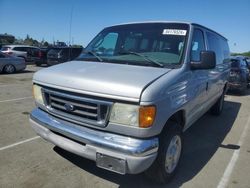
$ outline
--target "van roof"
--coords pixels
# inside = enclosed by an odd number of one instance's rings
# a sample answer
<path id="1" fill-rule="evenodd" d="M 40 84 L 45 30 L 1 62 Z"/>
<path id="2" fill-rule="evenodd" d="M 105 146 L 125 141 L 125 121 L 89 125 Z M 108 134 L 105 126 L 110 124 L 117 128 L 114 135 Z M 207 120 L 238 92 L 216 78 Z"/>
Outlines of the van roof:
<path id="1" fill-rule="evenodd" d="M 138 24 L 143 24 L 152 23 L 150 24 L 159 23 L 171 23 L 184 24 L 196 26 L 204 28 L 207 30 L 208 30 L 217 34 L 221 37 L 225 39 L 226 40 L 228 39 L 224 37 L 224 36 L 217 32 L 202 25 L 195 23 L 190 22 L 178 21 L 143 21 L 141 22 L 130 22 L 118 24 L 112 26 L 110 27 L 117 26 L 127 25 Z"/>

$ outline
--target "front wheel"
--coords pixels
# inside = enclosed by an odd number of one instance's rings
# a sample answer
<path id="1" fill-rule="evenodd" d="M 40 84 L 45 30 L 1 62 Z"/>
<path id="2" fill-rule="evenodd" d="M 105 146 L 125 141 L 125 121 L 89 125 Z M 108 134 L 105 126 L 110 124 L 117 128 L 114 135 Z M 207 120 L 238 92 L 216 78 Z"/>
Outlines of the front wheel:
<path id="1" fill-rule="evenodd" d="M 7 64 L 4 68 L 4 72 L 10 74 L 15 72 L 15 67 L 11 64 Z"/>
<path id="2" fill-rule="evenodd" d="M 158 155 L 155 161 L 152 165 L 145 173 L 147 177 L 154 181 L 158 183 L 163 184 L 167 183 L 173 177 L 176 172 L 182 152 L 182 130 L 179 124 L 175 122 L 171 122 L 167 124 L 167 128 L 162 134 L 160 138 L 160 146 L 158 151 Z"/>

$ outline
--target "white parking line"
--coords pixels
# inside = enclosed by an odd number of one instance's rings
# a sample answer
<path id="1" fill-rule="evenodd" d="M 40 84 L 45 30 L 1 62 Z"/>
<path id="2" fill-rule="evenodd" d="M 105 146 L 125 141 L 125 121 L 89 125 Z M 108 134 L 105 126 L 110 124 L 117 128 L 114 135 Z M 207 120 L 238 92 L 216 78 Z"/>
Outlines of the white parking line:
<path id="1" fill-rule="evenodd" d="M 31 96 L 27 97 L 20 98 L 12 99 L 0 101 L 0 103 L 10 102 L 15 101 L 29 99 L 33 97 Z"/>
<path id="2" fill-rule="evenodd" d="M 218 188 L 223 188 L 227 187 L 229 181 L 232 173 L 234 169 L 236 163 L 239 157 L 240 151 L 240 149 L 236 150 L 235 150 L 232 157 L 231 158 L 230 162 L 228 163 L 227 168 L 226 168 L 222 177 L 217 187 Z M 250 123 L 250 117 L 249 117 L 246 125 L 245 126 L 240 138 L 237 144 L 238 145 L 241 147 L 244 142 L 244 140 L 248 132 L 248 130 Z"/>
<path id="3" fill-rule="evenodd" d="M 40 138 L 40 136 L 37 136 L 35 137 L 21 141 L 10 145 L 5 146 L 0 148 L 0 151 L 2 151 L 16 146 L 21 144 L 29 142 L 36 139 Z"/>

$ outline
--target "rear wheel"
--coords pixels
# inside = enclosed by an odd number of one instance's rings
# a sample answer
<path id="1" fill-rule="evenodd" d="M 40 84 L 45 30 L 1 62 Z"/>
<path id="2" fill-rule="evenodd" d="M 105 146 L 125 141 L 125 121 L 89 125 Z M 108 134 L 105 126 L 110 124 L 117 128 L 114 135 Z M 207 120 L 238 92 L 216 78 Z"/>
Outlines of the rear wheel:
<path id="1" fill-rule="evenodd" d="M 217 115 L 220 115 L 223 110 L 224 104 L 224 94 L 225 96 L 224 92 L 224 90 L 222 94 L 220 97 L 217 101 L 212 107 L 210 111 L 211 113 L 211 114 L 219 116 Z"/>
<path id="2" fill-rule="evenodd" d="M 158 183 L 163 184 L 167 183 L 173 177 L 176 172 L 182 152 L 182 130 L 180 126 L 177 122 L 172 122 L 172 121 L 167 124 L 168 128 L 165 129 L 160 138 L 160 146 L 158 151 L 158 155 L 152 166 L 145 172 L 146 176 L 152 180 Z"/>
<path id="3" fill-rule="evenodd" d="M 13 65 L 9 64 L 7 64 L 6 66 L 5 64 L 4 71 L 4 72 L 10 74 L 15 72 L 15 67 Z"/>

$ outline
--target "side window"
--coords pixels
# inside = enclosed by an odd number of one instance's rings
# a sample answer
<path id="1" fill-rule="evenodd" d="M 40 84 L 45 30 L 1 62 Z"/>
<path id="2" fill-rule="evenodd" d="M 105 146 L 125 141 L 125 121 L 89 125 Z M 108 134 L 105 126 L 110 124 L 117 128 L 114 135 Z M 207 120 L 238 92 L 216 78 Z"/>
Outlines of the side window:
<path id="1" fill-rule="evenodd" d="M 193 35 L 192 43 L 191 56 L 191 60 L 194 61 L 200 61 L 200 52 L 204 50 L 205 50 L 205 45 L 203 33 L 201 30 L 197 29 L 195 29 Z"/>
<path id="2" fill-rule="evenodd" d="M 22 51 L 22 48 L 20 47 L 14 47 L 13 50 L 18 51 Z"/>
<path id="3" fill-rule="evenodd" d="M 227 42 L 228 41 L 224 39 L 220 39 L 221 43 L 222 52 L 223 56 L 223 62 L 225 63 L 229 63 L 230 61 L 230 52 L 229 47 Z"/>
<path id="4" fill-rule="evenodd" d="M 221 39 L 222 38 L 213 33 L 209 32 L 207 32 L 208 46 L 209 50 L 214 51 L 216 55 L 216 64 L 220 64 L 224 62 L 224 60 L 229 58 L 229 49 L 227 43 Z"/>

